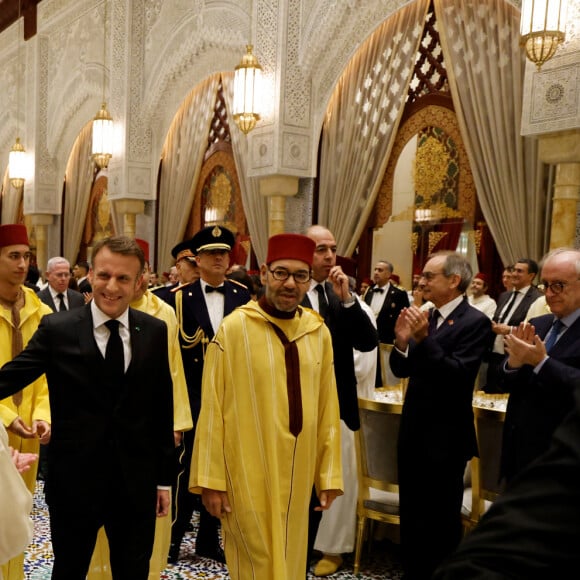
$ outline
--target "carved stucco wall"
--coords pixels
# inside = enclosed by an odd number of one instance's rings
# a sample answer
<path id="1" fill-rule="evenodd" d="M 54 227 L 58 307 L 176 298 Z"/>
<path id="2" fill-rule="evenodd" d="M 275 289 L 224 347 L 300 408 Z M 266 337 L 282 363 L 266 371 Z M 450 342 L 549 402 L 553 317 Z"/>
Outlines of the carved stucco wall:
<path id="1" fill-rule="evenodd" d="M 101 104 L 103 77 L 107 78 L 109 108 L 120 129 L 118 141 L 125 157 L 119 155 L 116 162 L 130 165 L 137 179 L 149 181 L 144 199 L 151 199 L 159 155 L 170 123 L 187 93 L 214 71 L 231 71 L 240 59 L 245 44 L 252 38 L 267 78 L 278 93 L 272 98 L 274 105 L 264 121 L 262 132 L 273 129 L 257 159 L 263 174 L 286 172 L 303 177 L 315 176 L 320 128 L 330 95 L 347 62 L 361 44 L 383 20 L 408 2 L 401 0 L 135 0 L 131 2 L 112 1 L 108 2 L 107 61 L 103 67 L 102 54 L 104 0 L 44 0 L 38 7 L 38 35 L 24 45 L 23 71 L 17 71 L 17 37 L 15 25 L 0 35 L 0 75 L 14 81 L 0 95 L 0 175 L 6 169 L 9 150 L 16 135 L 16 78 L 24 79 L 26 98 L 20 121 L 27 151 L 35 155 L 35 181 L 27 184 L 27 213 L 59 213 L 62 178 L 73 142 L 84 125 L 91 120 Z M 282 124 L 273 128 L 274 115 Z"/>
<path id="2" fill-rule="evenodd" d="M 528 63 L 524 83 L 524 96 L 522 112 L 522 135 L 537 135 L 580 128 L 580 0 L 568 0 L 568 16 L 565 41 L 558 49 L 554 57 L 538 71 L 532 63 Z"/>

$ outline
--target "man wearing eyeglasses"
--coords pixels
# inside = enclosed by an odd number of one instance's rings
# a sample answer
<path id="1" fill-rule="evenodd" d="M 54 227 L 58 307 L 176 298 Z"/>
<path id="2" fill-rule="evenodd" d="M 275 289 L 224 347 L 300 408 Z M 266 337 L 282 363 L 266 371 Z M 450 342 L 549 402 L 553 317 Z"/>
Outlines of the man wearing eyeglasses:
<path id="1" fill-rule="evenodd" d="M 511 274 L 512 290 L 504 292 L 499 296 L 496 310 L 493 317 L 492 330 L 495 336 L 491 349 L 487 357 L 488 367 L 483 390 L 489 393 L 500 393 L 504 392 L 502 368 L 505 359 L 504 344 L 504 337 L 511 332 L 513 328 L 525 320 L 528 311 L 533 302 L 540 296 L 540 291 L 532 284 L 538 272 L 538 266 L 536 262 L 528 258 L 519 258 L 513 266 Z"/>
<path id="2" fill-rule="evenodd" d="M 238 308 L 224 320 L 212 342 L 208 345 L 203 376 L 202 407 L 196 434 L 190 484 L 193 492 L 201 492 L 204 505 L 213 516 L 221 517 L 229 576 L 232 580 L 266 579 L 271 580 L 305 578 L 307 540 L 305 527 L 312 488 L 316 488 L 319 499 L 319 510 L 328 510 L 336 496 L 343 493 L 338 403 L 334 376 L 332 345 L 329 331 L 320 317 L 300 304 L 309 286 L 314 242 L 305 236 L 296 234 L 280 234 L 269 238 L 267 258 L 260 271 L 266 294 Z"/>
<path id="3" fill-rule="evenodd" d="M 194 426 L 193 430 L 185 432 L 179 452 L 176 485 L 173 491 L 174 509 L 171 543 L 168 561 L 174 564 L 178 559 L 182 540 L 190 524 L 193 512 L 196 507 L 195 496 L 188 491 L 188 483 L 195 432 L 201 405 L 201 382 L 207 346 L 217 331 L 224 317 L 251 299 L 249 292 L 245 286 L 237 281 L 226 279 L 230 256 L 235 240 L 233 233 L 223 226 L 208 226 L 196 233 L 192 239 L 179 244 L 171 251 L 175 256 L 196 262 L 200 277 L 187 284 L 182 284 L 170 294 L 169 303 L 175 308 L 180 332 L 180 345 Z M 219 520 L 210 515 L 200 503 L 200 521 L 196 539 L 196 554 L 224 563 L 225 559 L 219 540 Z"/>
<path id="4" fill-rule="evenodd" d="M 463 494 L 463 477 L 467 461 L 478 453 L 472 404 L 474 382 L 484 353 L 491 336 L 491 322 L 487 316 L 470 305 L 465 295 L 472 278 L 471 265 L 462 255 L 451 252 L 440 252 L 431 256 L 424 267 L 420 283 L 424 285 L 424 296 L 436 306 L 428 313 L 424 313 L 416 305 L 402 310 L 395 327 L 396 339 L 390 357 L 391 368 L 396 377 L 409 378 L 402 414 L 398 442 L 398 471 L 399 475 L 401 547 L 406 580 L 422 580 L 429 578 L 438 564 L 457 547 L 462 535 L 461 510 Z M 434 475 L 426 480 L 426 472 Z"/>
<path id="5" fill-rule="evenodd" d="M 531 319 L 528 324 L 523 323 L 511 334 L 504 337 L 508 357 L 505 369 L 505 384 L 510 394 L 505 419 L 502 452 L 502 475 L 509 482 L 540 454 L 547 450 L 553 433 L 564 417 L 574 406 L 573 394 L 580 381 L 580 250 L 561 248 L 548 253 L 542 261 L 541 276 L 541 286 L 552 313 Z"/>

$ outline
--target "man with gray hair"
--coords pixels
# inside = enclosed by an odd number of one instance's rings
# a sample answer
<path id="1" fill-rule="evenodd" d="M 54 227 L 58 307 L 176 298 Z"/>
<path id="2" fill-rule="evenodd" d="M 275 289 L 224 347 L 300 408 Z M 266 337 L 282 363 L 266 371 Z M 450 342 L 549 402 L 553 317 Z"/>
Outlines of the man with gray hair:
<path id="1" fill-rule="evenodd" d="M 390 358 L 391 369 L 397 377 L 410 377 L 403 408 L 398 443 L 398 459 L 401 525 L 401 546 L 406 580 L 430 578 L 437 565 L 458 546 L 462 534 L 461 511 L 463 491 L 463 477 L 467 461 L 478 454 L 472 407 L 472 396 L 475 379 L 484 353 L 491 337 L 491 322 L 487 316 L 469 305 L 465 293 L 473 276 L 471 268 L 465 257 L 453 252 L 440 252 L 430 256 L 424 267 L 420 282 L 424 287 L 424 297 L 435 305 L 427 314 L 414 306 L 402 310 L 395 327 L 396 338 Z M 428 484 L 430 493 L 426 493 L 424 473 L 434 473 Z"/>
<path id="2" fill-rule="evenodd" d="M 55 312 L 65 311 L 70 309 L 84 306 L 85 302 L 84 296 L 81 293 L 69 288 L 69 283 L 71 276 L 71 270 L 69 261 L 63 257 L 53 257 L 48 260 L 46 270 L 46 279 L 48 283 L 45 289 L 38 292 L 38 297 Z"/>

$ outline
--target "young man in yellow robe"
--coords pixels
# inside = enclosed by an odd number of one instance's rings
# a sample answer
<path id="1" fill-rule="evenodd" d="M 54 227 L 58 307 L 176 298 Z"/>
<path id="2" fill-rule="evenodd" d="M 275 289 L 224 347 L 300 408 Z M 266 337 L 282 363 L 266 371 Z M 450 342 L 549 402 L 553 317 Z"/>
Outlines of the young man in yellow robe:
<path id="1" fill-rule="evenodd" d="M 24 286 L 31 255 L 25 226 L 17 224 L 0 225 L 0 366 L 14 358 L 26 345 L 36 330 L 43 316 L 52 313 L 51 309 L 39 299 L 34 291 Z M 38 454 L 40 443 L 47 444 L 50 438 L 50 412 L 46 379 L 43 375 L 30 386 L 10 397 L 0 400 L 0 418 L 9 435 L 9 445 L 19 452 Z M 24 576 L 24 554 L 22 553 L 1 566 L 0 573 L 7 580 L 22 580 Z M 21 474 L 29 491 L 34 494 L 38 463 L 34 463 L 29 470 Z"/>
<path id="2" fill-rule="evenodd" d="M 339 411 L 333 365 L 333 354 L 330 334 L 321 317 L 310 309 L 299 306 L 309 286 L 315 243 L 307 237 L 295 234 L 280 234 L 269 239 L 267 262 L 260 268 L 266 294 L 257 302 L 252 301 L 236 310 L 224 319 L 214 339 L 208 346 L 203 375 L 201 412 L 197 428 L 191 470 L 190 491 L 202 494 L 202 501 L 211 514 L 221 518 L 227 566 L 233 580 L 303 580 L 306 561 L 309 504 L 313 485 L 317 488 L 321 510 L 328 509 L 336 496 L 342 494 L 342 478 Z"/>

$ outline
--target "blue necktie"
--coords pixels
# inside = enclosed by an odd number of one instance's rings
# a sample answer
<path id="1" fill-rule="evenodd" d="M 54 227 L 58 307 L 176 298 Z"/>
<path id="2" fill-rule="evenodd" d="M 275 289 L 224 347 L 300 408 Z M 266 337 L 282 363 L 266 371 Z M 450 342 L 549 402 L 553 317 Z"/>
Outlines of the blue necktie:
<path id="1" fill-rule="evenodd" d="M 545 347 L 547 352 L 549 353 L 551 349 L 554 345 L 561 331 L 565 328 L 565 324 L 561 320 L 557 318 L 554 322 L 550 330 L 545 343 Z"/>

